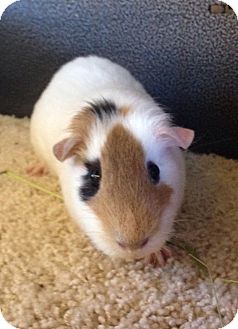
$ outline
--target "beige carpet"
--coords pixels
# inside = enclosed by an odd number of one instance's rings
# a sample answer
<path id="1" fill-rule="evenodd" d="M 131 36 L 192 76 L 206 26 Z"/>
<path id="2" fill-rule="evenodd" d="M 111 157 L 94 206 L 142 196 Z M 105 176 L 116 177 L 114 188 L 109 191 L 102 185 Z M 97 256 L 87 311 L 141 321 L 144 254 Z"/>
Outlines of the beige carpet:
<path id="1" fill-rule="evenodd" d="M 209 267 L 214 279 L 214 287 L 210 283 L 209 278 L 200 274 L 192 258 L 182 251 L 174 248 L 174 256 L 165 268 L 155 270 L 139 262 L 135 263 L 113 262 L 107 257 L 97 252 L 87 239 L 71 221 L 64 208 L 62 202 L 4 175 L 0 175 L 0 251 L 0 306 L 6 319 L 17 327 L 28 329 L 34 328 L 65 329 L 97 329 L 109 328 L 126 329 L 176 329 L 213 329 L 221 327 L 214 290 L 215 289 L 223 323 L 227 324 L 231 321 L 238 307 L 238 284 L 222 282 L 222 278 L 238 280 L 238 162 L 215 156 L 187 154 L 188 183 L 184 205 L 178 220 L 176 236 L 192 244 Z M 23 175 L 25 167 L 36 160 L 29 142 L 29 120 L 0 116 L 0 171 L 10 169 Z M 46 186 L 53 191 L 60 191 L 55 177 L 46 177 L 34 179 L 37 183 Z"/>

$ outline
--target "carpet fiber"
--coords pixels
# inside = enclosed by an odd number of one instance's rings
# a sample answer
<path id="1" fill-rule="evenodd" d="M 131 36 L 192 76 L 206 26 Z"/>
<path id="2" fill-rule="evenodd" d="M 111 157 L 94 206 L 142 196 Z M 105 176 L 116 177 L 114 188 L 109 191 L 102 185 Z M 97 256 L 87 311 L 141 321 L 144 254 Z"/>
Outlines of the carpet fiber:
<path id="1" fill-rule="evenodd" d="M 11 178 L 4 174 L 0 176 L 0 306 L 5 318 L 17 327 L 24 329 L 38 328 L 61 329 L 71 328 L 76 329 L 107 329 L 111 328 L 124 329 L 194 329 L 213 329 L 222 327 L 221 320 L 226 324 L 231 321 L 238 307 L 238 285 L 234 283 L 225 283 L 222 279 L 238 280 L 238 162 L 211 155 L 197 155 L 189 153 L 185 156 L 187 161 L 188 179 L 185 201 L 177 220 L 175 236 L 190 243 L 197 251 L 200 258 L 209 266 L 215 284 L 210 283 L 209 277 L 199 272 L 196 262 L 185 252 L 175 247 L 173 249 L 173 257 L 163 269 L 154 269 L 141 263 L 113 261 L 96 250 L 70 219 L 61 201 Z M 25 166 L 37 160 L 29 142 L 29 120 L 4 116 L 0 116 L 0 171 L 11 170 L 25 176 Z M 51 176 L 32 179 L 53 191 L 60 192 L 56 177 Z M 218 306 L 222 319 L 219 320 Z"/>

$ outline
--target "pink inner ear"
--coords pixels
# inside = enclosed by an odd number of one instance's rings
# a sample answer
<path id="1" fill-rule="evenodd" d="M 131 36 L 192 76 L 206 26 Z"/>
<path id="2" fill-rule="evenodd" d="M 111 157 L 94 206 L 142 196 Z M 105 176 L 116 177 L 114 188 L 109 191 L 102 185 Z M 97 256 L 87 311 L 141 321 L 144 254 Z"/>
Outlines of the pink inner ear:
<path id="1" fill-rule="evenodd" d="M 169 138 L 169 144 L 172 146 L 176 146 L 186 149 L 190 146 L 194 138 L 194 131 L 192 130 L 180 127 L 162 127 L 159 131 L 158 136 L 167 138 L 168 140 Z"/>
<path id="2" fill-rule="evenodd" d="M 66 138 L 54 145 L 53 150 L 53 152 L 55 156 L 58 160 L 62 162 L 67 158 L 72 155 L 72 151 L 75 146 L 76 146 L 78 142 L 76 139 L 72 138 Z"/>

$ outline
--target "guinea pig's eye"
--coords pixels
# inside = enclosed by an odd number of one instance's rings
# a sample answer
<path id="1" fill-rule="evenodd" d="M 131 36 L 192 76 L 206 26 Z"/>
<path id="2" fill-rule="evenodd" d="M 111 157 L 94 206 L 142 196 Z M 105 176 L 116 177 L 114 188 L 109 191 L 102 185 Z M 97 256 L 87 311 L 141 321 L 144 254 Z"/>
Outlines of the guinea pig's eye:
<path id="1" fill-rule="evenodd" d="M 155 184 L 159 183 L 160 177 L 160 170 L 158 166 L 154 163 L 151 161 L 150 160 L 147 164 L 147 168 L 149 176 L 150 179 L 153 184 Z"/>
<path id="2" fill-rule="evenodd" d="M 90 177 L 92 182 L 98 182 L 100 180 L 101 176 L 100 169 L 99 167 L 94 167 L 96 168 L 92 168 L 89 172 Z"/>
<path id="3" fill-rule="evenodd" d="M 83 176 L 83 184 L 80 189 L 80 195 L 83 200 L 86 201 L 95 195 L 99 189 L 101 177 L 101 168 L 99 160 L 96 160 L 92 162 L 86 162 L 85 165 L 87 169 L 87 174 Z"/>

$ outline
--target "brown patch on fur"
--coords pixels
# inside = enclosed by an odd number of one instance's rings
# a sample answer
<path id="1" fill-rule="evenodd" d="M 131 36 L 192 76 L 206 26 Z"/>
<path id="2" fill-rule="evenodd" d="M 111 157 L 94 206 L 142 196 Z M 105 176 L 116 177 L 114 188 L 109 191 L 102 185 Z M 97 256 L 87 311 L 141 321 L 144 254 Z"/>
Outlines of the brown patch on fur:
<path id="1" fill-rule="evenodd" d="M 89 137 L 89 133 L 91 129 L 97 118 L 93 112 L 90 107 L 84 107 L 79 113 L 74 116 L 71 122 L 68 130 L 71 134 L 71 136 L 61 141 L 55 145 L 53 150 L 58 160 L 63 161 L 68 158 L 76 154 L 78 155 L 78 161 L 81 162 L 85 156 L 85 152 L 87 148 Z M 128 107 L 122 107 L 119 111 L 124 118 L 130 110 Z"/>
<path id="2" fill-rule="evenodd" d="M 73 117 L 73 118 L 70 125 L 69 130 L 72 134 L 72 138 L 77 139 L 75 140 L 80 140 L 80 143 L 75 147 L 74 152 L 75 154 L 79 155 L 80 158 L 83 158 L 86 150 L 89 138 L 89 134 L 92 127 L 96 120 L 96 118 L 94 114 L 86 107 L 82 110 L 82 111 Z"/>
<path id="3" fill-rule="evenodd" d="M 119 109 L 119 111 L 123 117 L 127 116 L 130 111 L 131 110 L 127 107 L 123 107 Z"/>
<path id="4" fill-rule="evenodd" d="M 131 249 L 135 249 L 144 238 L 152 234 L 158 230 L 160 215 L 165 205 L 168 204 L 172 191 L 170 187 L 164 184 L 157 186 L 153 185 L 149 179 L 146 167 L 144 151 L 141 145 L 128 130 L 125 129 L 122 125 L 118 124 L 113 128 L 109 134 L 105 145 L 103 149 L 101 158 L 102 176 L 100 188 L 97 194 L 88 203 L 103 222 L 104 227 L 115 237 L 115 240 L 123 240 Z"/>

